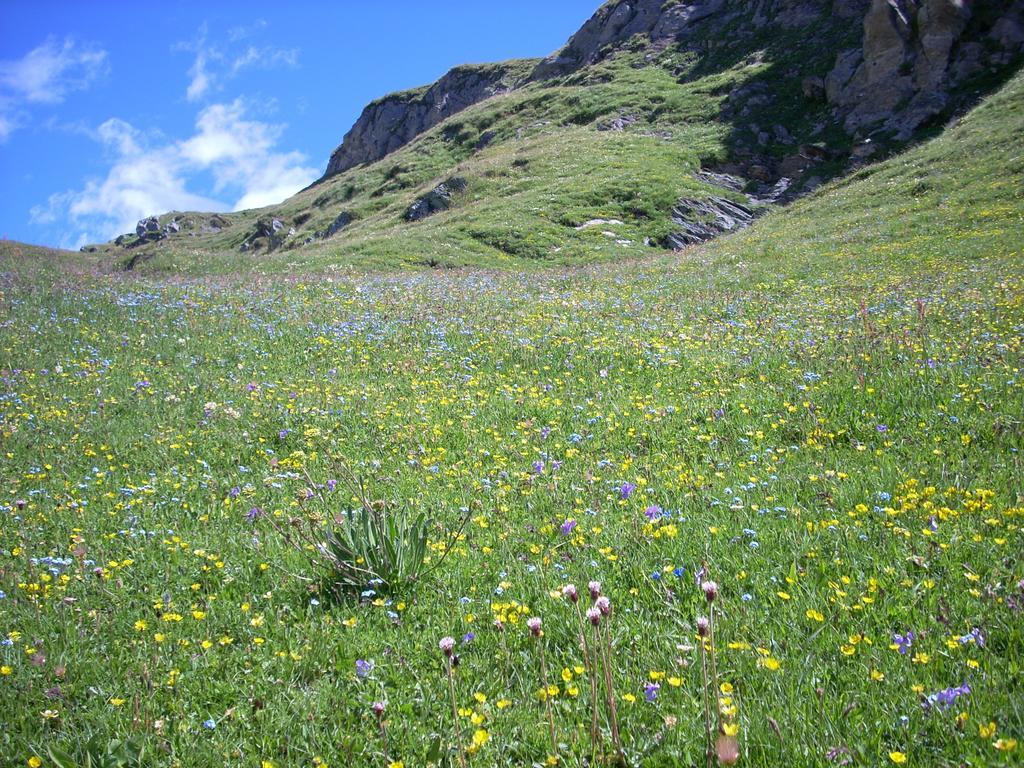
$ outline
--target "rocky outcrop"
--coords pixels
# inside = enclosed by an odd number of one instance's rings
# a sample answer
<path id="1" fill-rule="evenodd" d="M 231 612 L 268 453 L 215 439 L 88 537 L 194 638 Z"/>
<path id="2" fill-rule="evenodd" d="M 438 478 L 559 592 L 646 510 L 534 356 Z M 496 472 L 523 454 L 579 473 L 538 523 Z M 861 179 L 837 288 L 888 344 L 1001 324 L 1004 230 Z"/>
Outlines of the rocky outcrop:
<path id="1" fill-rule="evenodd" d="M 422 133 L 470 106 L 497 94 L 506 92 L 518 84 L 519 74 L 524 68 L 522 61 L 492 65 L 467 65 L 454 68 L 431 86 L 415 90 L 389 95 L 368 105 L 331 157 L 324 178 L 339 174 L 357 165 L 376 161 L 406 144 Z"/>
<path id="2" fill-rule="evenodd" d="M 264 250 L 268 253 L 278 249 L 291 237 L 296 233 L 294 228 L 287 228 L 284 222 L 275 217 L 265 217 L 258 219 L 254 229 L 242 243 L 240 250 L 244 252 Z"/>
<path id="3" fill-rule="evenodd" d="M 1019 25 L 1024 14 L 1024 3 L 1019 0 L 993 2 L 986 12 L 997 19 L 986 34 L 997 50 L 988 51 L 975 40 L 964 40 L 963 36 L 972 20 L 972 4 L 967 0 L 872 0 L 863 22 L 864 31 L 862 47 L 841 52 L 826 80 L 826 96 L 849 133 L 880 129 L 901 141 L 909 140 L 916 130 L 949 107 L 950 91 L 983 68 L 982 59 L 987 55 L 990 64 L 999 65 L 1021 52 L 1024 36 L 1001 36 L 999 31 Z M 974 29 L 975 36 L 985 33 L 985 29 Z"/>
<path id="4" fill-rule="evenodd" d="M 689 198 L 680 199 L 672 210 L 671 219 L 681 229 L 665 237 L 665 245 L 674 250 L 708 241 L 722 234 L 745 228 L 754 220 L 756 214 L 753 209 L 725 198 L 716 196 L 698 200 Z"/>
<path id="5" fill-rule="evenodd" d="M 414 202 L 405 212 L 404 219 L 410 222 L 419 221 L 427 217 L 450 208 L 455 194 L 465 191 L 467 184 L 464 178 L 454 177 L 440 184 L 428 193 Z"/>

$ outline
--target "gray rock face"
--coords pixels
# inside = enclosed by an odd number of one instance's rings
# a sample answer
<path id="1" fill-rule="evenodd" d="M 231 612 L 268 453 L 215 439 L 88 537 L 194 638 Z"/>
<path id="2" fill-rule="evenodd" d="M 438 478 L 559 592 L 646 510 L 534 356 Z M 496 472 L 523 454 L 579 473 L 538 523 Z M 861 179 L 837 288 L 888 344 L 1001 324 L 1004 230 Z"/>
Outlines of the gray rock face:
<path id="1" fill-rule="evenodd" d="M 404 219 L 411 222 L 418 221 L 436 213 L 450 208 L 455 194 L 463 192 L 467 186 L 465 179 L 458 177 L 454 177 L 439 185 L 424 196 L 416 200 L 407 210 L 404 215 Z"/>
<path id="2" fill-rule="evenodd" d="M 961 39 L 972 17 L 972 4 L 966 0 L 872 0 L 864 20 L 863 48 L 839 53 L 835 67 L 826 79 L 826 97 L 836 108 L 846 130 L 851 133 L 880 127 L 901 141 L 909 139 L 921 125 L 948 107 L 950 89 L 982 69 L 983 48 L 975 41 Z M 994 0 L 991 4 L 999 13 L 989 33 L 1009 54 L 1017 54 L 1024 46 L 1024 33 L 1017 41 L 1012 34 L 1001 34 L 1001 30 L 1010 30 L 1024 12 L 1021 0 Z"/>
<path id="3" fill-rule="evenodd" d="M 391 95 L 369 104 L 331 157 L 324 178 L 328 178 L 360 164 L 376 161 L 406 144 L 420 134 L 466 108 L 485 99 L 508 90 L 517 83 L 507 81 L 511 74 L 508 65 L 457 66 L 428 88 Z"/>

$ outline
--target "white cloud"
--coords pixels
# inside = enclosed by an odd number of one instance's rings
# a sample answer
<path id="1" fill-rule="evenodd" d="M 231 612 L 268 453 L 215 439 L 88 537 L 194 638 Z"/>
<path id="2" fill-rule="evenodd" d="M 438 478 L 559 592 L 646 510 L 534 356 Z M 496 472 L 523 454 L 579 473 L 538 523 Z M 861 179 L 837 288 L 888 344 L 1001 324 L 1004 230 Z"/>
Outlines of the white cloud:
<path id="1" fill-rule="evenodd" d="M 107 51 L 93 47 L 81 46 L 68 37 L 60 44 L 52 37 L 20 59 L 0 61 L 0 88 L 13 100 L 39 104 L 60 104 L 69 92 L 84 89 L 107 70 Z"/>
<path id="2" fill-rule="evenodd" d="M 173 49 L 187 51 L 194 54 L 193 62 L 188 71 L 189 83 L 186 90 L 186 98 L 190 101 L 197 101 L 221 88 L 225 82 L 232 79 L 245 70 L 256 68 L 267 70 L 283 66 L 293 68 L 298 66 L 299 49 L 283 49 L 270 46 L 249 45 L 243 50 L 236 50 L 237 44 L 253 36 L 266 26 L 266 22 L 259 21 L 249 27 L 239 27 L 229 30 L 227 46 L 211 44 L 208 39 L 208 26 L 204 23 L 198 30 L 194 41 L 178 43 Z"/>
<path id="3" fill-rule="evenodd" d="M 52 37 L 19 59 L 0 60 L 0 143 L 4 143 L 14 131 L 29 122 L 30 114 L 27 108 L 33 105 L 54 105 L 62 103 L 69 93 L 85 89 L 107 71 L 107 52 L 92 46 L 84 46 L 67 37 L 62 44 Z"/>
<path id="4" fill-rule="evenodd" d="M 246 119 L 244 102 L 209 105 L 197 115 L 195 135 L 183 140 L 153 147 L 142 133 L 123 120 L 111 119 L 99 126 L 96 136 L 114 159 L 106 178 L 89 180 L 82 189 L 51 196 L 47 204 L 32 209 L 32 221 L 43 225 L 66 219 L 76 230 L 65 243 L 76 245 L 107 240 L 121 233 L 132 231 L 138 219 L 174 210 L 211 211 L 239 210 L 278 203 L 318 178 L 320 171 L 306 165 L 307 158 L 299 152 L 280 152 L 275 149 L 284 127 Z M 192 192 L 200 174 L 212 174 L 215 198 Z"/>

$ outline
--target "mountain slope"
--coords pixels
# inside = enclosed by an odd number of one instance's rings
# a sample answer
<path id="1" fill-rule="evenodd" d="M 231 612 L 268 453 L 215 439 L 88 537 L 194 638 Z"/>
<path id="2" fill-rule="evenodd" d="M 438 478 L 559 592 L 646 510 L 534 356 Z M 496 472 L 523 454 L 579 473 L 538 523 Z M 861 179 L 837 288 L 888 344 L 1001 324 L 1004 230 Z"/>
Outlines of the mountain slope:
<path id="1" fill-rule="evenodd" d="M 390 96 L 369 106 L 332 157 L 323 180 L 276 207 L 216 217 L 199 214 L 164 214 L 145 232 L 98 249 L 127 269 L 178 271 L 415 265 L 523 265 L 627 258 L 691 241 L 686 232 L 712 230 L 721 212 L 738 202 L 755 215 L 768 202 L 787 202 L 910 141 L 936 133 L 946 118 L 1005 80 L 1019 62 L 1024 36 L 1024 2 L 998 2 L 971 9 L 956 1 L 765 0 L 761 2 L 620 0 L 604 4 L 559 53 L 545 60 L 457 68 L 430 87 Z"/>

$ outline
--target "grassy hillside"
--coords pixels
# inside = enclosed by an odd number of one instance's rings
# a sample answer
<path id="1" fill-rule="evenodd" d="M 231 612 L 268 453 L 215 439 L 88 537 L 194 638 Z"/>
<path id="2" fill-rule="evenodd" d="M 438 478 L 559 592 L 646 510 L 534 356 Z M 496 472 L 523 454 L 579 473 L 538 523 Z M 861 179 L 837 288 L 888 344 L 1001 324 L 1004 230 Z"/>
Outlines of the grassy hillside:
<path id="1" fill-rule="evenodd" d="M 276 207 L 230 215 L 231 227 L 216 235 L 180 236 L 158 245 L 128 251 L 113 247 L 103 255 L 114 264 L 125 263 L 140 251 L 155 257 L 138 261 L 136 269 L 151 273 L 200 273 L 244 270 L 281 271 L 297 265 L 312 268 L 339 267 L 558 265 L 635 257 L 649 251 L 645 239 L 658 244 L 673 228 L 669 212 L 679 197 L 722 193 L 694 179 L 694 171 L 730 160 L 756 139 L 749 126 L 786 124 L 794 144 L 771 143 L 762 151 L 780 156 L 795 153 L 800 142 L 824 142 L 841 152 L 851 141 L 834 126 L 825 102 L 809 102 L 799 93 L 802 74 L 825 74 L 833 64 L 834 50 L 857 40 L 857 26 L 830 20 L 810 37 L 797 31 L 766 30 L 763 35 L 728 40 L 701 53 L 669 47 L 653 54 L 636 40 L 602 62 L 564 78 L 534 83 L 466 109 L 382 160 L 327 179 Z M 416 224 L 402 220 L 407 206 L 441 182 L 458 174 L 470 185 L 451 210 Z M 297 231 L 283 249 L 267 254 L 238 251 L 259 220 L 273 215 Z M 730 96 L 744 87 L 772 94 L 769 100 L 754 99 L 741 119 L 726 107 Z M 304 244 L 311 235 L 324 230 L 344 211 L 356 221 L 331 239 Z M 574 227 L 595 218 L 619 219 L 613 238 L 600 233 L 609 227 L 579 232 Z M 621 132 L 598 130 L 606 122 L 622 115 L 637 120 Z M 843 166 L 826 160 L 810 174 L 826 179 Z"/>
<path id="2" fill-rule="evenodd" d="M 4 242 L 0 255 L 0 765 L 21 765 L 66 751 L 78 765 L 127 738 L 146 748 L 145 766 L 376 766 L 581 764 L 591 758 L 591 680 L 597 685 L 599 756 L 614 753 L 605 690 L 610 679 L 628 765 L 703 765 L 701 646 L 695 620 L 710 609 L 696 581 L 715 579 L 715 655 L 724 725 L 738 733 L 741 765 L 1017 765 L 1024 736 L 1021 529 L 1024 432 L 1024 200 L 1024 77 L 1019 77 L 936 140 L 832 185 L 741 233 L 683 253 L 566 269 L 288 273 L 287 253 L 266 260 L 267 277 L 247 272 L 202 280 L 68 271 L 56 253 L 48 263 Z M 429 515 L 432 571 L 414 586 L 339 599 L 279 531 L 358 507 L 345 466 L 363 479 L 369 497 Z M 532 163 L 577 169 L 573 186 L 613 183 L 590 178 L 640 136 L 606 136 L 568 126 L 556 135 L 605 144 L 591 171 L 546 146 L 549 138 L 523 136 Z M 613 609 L 581 650 L 577 615 L 558 590 L 598 580 Z M 482 196 L 448 216 L 467 232 L 501 214 Z M 502 168 L 514 157 L 497 146 L 461 163 Z M 454 637 L 460 660 L 450 689 L 439 640 Z M 474 183 L 510 189 L 524 179 L 478 174 Z M 584 192 L 556 216 L 591 216 Z M 369 167 L 348 178 L 383 184 L 385 171 Z M 611 642 L 608 679 L 599 671 L 596 649 Z M 365 233 L 366 264 L 387 236 Z M 403 154 L 427 175 L 433 154 Z M 544 619 L 540 641 L 523 626 L 530 615 Z M 411 263 L 437 247 L 425 235 Z M 669 141 L 651 167 L 674 161 Z M 349 201 L 374 205 L 363 191 Z"/>

